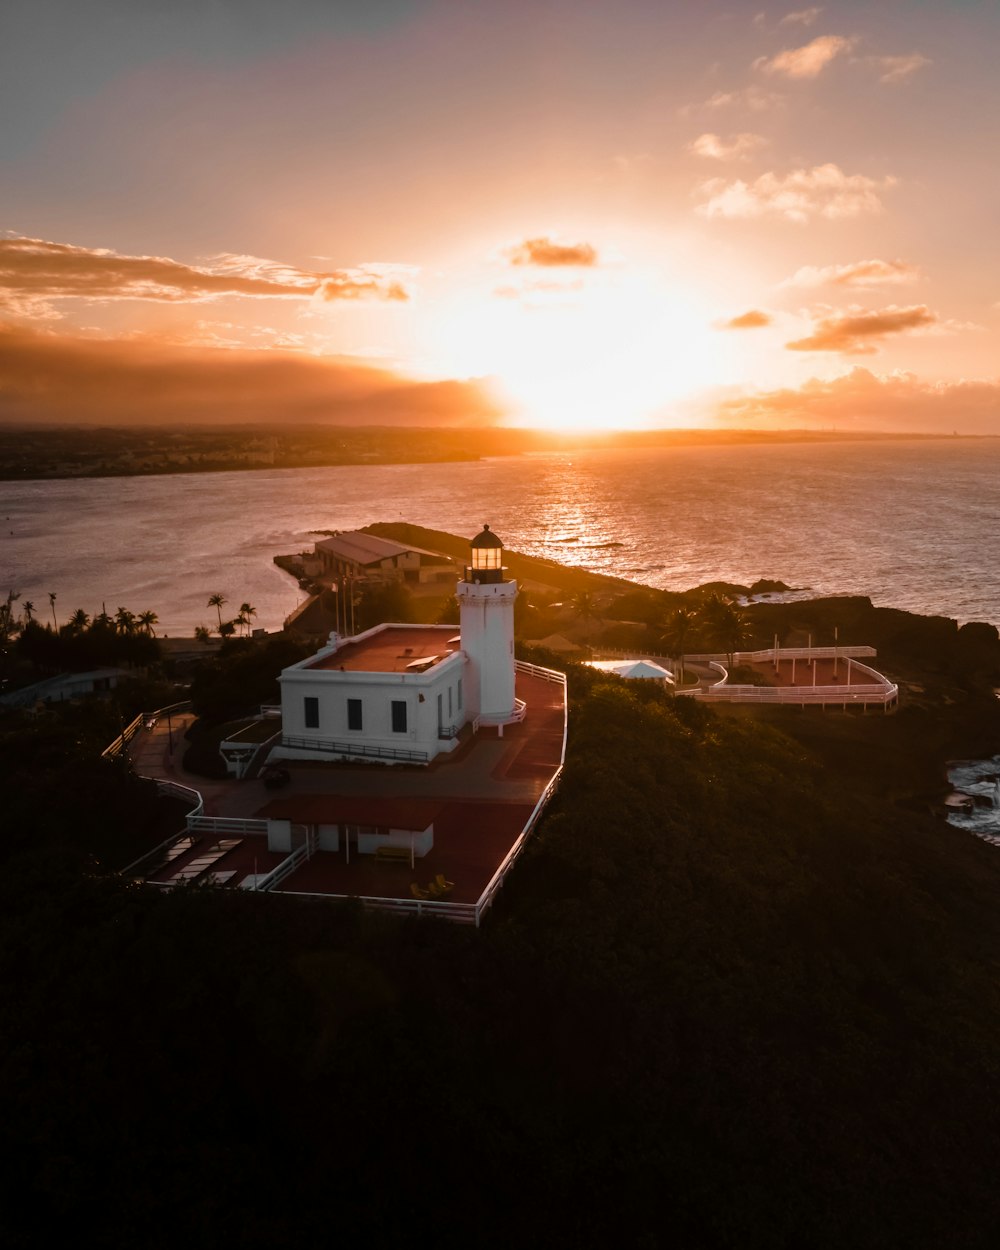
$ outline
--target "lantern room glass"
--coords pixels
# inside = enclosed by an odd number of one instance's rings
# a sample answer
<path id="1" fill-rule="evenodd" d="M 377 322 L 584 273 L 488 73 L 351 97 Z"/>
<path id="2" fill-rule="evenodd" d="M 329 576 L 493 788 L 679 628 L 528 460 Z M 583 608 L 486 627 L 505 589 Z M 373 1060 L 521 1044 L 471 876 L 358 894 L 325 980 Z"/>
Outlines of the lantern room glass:
<path id="1" fill-rule="evenodd" d="M 475 572 L 484 571 L 494 571 L 502 568 L 502 547 L 475 547 L 471 548 L 472 568 Z"/>

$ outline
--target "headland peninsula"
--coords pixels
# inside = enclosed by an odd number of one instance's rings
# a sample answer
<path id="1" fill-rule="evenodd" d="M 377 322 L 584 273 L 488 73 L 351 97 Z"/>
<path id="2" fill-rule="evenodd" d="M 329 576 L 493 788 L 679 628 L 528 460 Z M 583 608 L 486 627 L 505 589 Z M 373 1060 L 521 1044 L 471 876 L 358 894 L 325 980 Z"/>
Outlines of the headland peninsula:
<path id="1" fill-rule="evenodd" d="M 1000 1221 L 994 1162 L 1000 1147 L 995 1039 L 1000 1028 L 1000 862 L 996 850 L 930 814 L 952 755 L 995 753 L 1000 737 L 1000 641 L 994 628 L 876 608 L 863 597 L 746 605 L 746 644 L 829 637 L 877 646 L 879 666 L 900 683 L 900 710 L 886 717 L 804 708 L 709 707 L 600 673 L 539 645 L 556 632 L 578 643 L 660 650 L 675 614 L 752 588 L 716 586 L 673 595 L 506 552 L 515 577 L 531 585 L 516 623 L 520 655 L 568 672 L 571 725 L 562 787 L 482 930 L 392 918 L 355 907 L 196 886 L 151 892 L 120 871 L 167 833 L 179 814 L 121 759 L 102 759 L 103 748 L 135 713 L 190 695 L 199 722 L 174 753 L 194 786 L 215 736 L 274 697 L 276 675 L 322 637 L 223 638 L 216 649 L 170 661 L 150 629 L 132 653 L 136 675 L 105 698 L 0 712 L 0 772 L 7 801 L 0 881 L 0 985 L 7 1010 L 0 1095 L 14 1194 L 0 1216 L 9 1245 L 73 1218 L 109 1245 L 141 1233 L 145 1245 L 314 1243 L 335 1218 L 339 1237 L 397 1244 L 428 1227 L 447 1243 L 475 1227 L 483 1245 L 816 1246 L 987 1245 Z M 9 628 L 3 661 L 11 685 L 86 659 L 93 622 L 74 630 L 30 621 Z M 408 525 L 375 525 L 375 533 L 459 554 L 466 540 Z M 100 624 L 112 663 L 130 633 Z M 426 603 L 397 598 L 393 611 L 430 612 Z"/>

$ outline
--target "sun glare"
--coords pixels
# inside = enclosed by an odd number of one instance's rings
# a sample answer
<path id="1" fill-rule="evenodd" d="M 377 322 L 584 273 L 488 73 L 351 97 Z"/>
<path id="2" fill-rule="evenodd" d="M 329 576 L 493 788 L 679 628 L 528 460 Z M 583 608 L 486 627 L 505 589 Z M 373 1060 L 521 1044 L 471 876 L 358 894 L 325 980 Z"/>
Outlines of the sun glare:
<path id="1" fill-rule="evenodd" d="M 436 352 L 443 368 L 453 374 L 494 376 L 510 403 L 519 424 L 552 429 L 631 428 L 662 419 L 671 402 L 718 381 L 721 343 L 710 327 L 710 314 L 694 294 L 661 286 L 650 275 L 624 272 L 573 273 L 568 277 L 559 272 L 475 296 L 458 296 L 435 328 Z"/>

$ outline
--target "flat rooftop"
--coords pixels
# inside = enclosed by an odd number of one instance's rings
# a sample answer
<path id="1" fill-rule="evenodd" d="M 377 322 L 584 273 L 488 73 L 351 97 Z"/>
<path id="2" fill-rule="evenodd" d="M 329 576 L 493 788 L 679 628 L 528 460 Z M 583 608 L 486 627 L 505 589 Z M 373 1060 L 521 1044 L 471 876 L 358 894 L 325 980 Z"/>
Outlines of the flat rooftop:
<path id="1" fill-rule="evenodd" d="M 457 634 L 457 626 L 434 626 L 403 628 L 390 626 L 363 640 L 347 642 L 334 652 L 307 665 L 308 669 L 339 670 L 351 672 L 389 672 L 402 673 L 423 671 L 446 659 L 459 648 L 457 643 L 449 643 Z"/>

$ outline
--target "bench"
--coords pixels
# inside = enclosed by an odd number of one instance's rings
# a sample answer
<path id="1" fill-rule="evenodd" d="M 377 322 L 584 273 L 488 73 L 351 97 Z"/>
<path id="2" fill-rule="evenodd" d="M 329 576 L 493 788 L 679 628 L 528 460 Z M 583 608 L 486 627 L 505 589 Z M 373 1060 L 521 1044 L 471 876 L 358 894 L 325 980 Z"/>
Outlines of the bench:
<path id="1" fill-rule="evenodd" d="M 391 846 L 383 846 L 375 849 L 375 859 L 377 863 L 388 862 L 404 863 L 411 867 L 412 854 L 410 848 Z"/>

